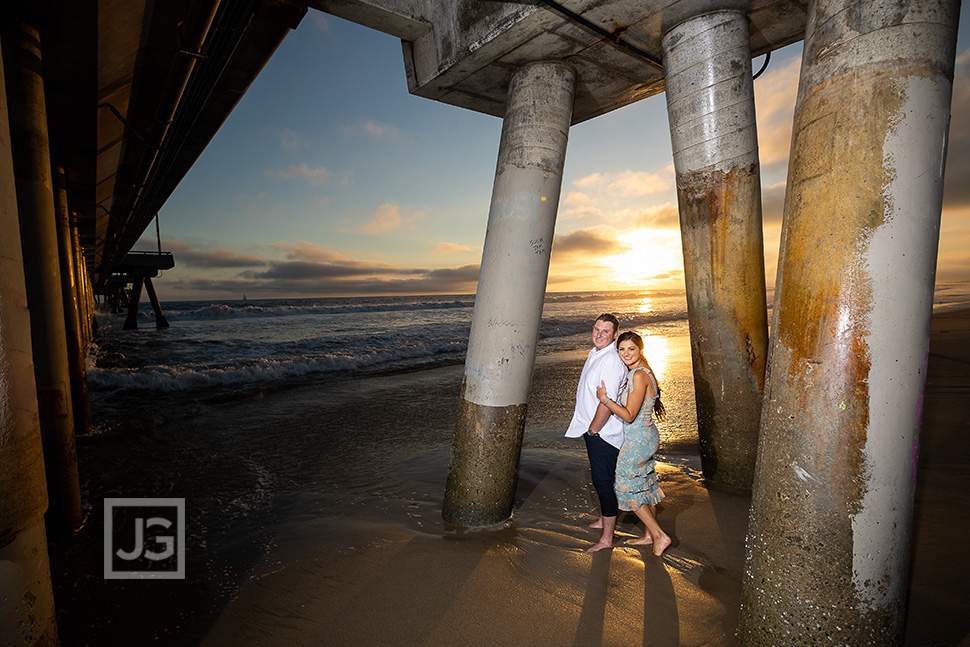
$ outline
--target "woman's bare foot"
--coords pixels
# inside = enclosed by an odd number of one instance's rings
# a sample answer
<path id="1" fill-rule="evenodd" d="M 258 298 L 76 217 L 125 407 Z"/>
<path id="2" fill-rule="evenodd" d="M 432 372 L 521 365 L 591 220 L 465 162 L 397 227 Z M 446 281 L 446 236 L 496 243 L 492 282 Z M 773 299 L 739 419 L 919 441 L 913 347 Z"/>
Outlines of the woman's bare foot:
<path id="1" fill-rule="evenodd" d="M 671 544 L 671 540 L 669 536 L 665 534 L 661 538 L 654 543 L 653 552 L 655 556 L 661 556 L 665 549 Z"/>
<path id="2" fill-rule="evenodd" d="M 592 553 L 600 551 L 600 550 L 613 547 L 612 543 L 609 543 L 604 540 L 601 540 L 586 550 L 587 553 Z"/>
<path id="3" fill-rule="evenodd" d="M 587 527 L 597 529 L 602 529 L 603 527 L 603 520 L 601 516 L 598 520 L 592 523 Z"/>
<path id="4" fill-rule="evenodd" d="M 630 539 L 625 541 L 625 545 L 629 545 L 633 546 L 638 545 L 649 545 L 653 543 L 653 537 L 647 532 L 644 537 L 640 539 Z"/>

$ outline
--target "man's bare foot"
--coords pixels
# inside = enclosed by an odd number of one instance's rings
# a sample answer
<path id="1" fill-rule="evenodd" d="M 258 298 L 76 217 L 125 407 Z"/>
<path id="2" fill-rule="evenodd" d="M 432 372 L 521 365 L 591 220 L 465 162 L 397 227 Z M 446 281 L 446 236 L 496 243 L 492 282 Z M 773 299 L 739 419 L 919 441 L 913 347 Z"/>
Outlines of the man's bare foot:
<path id="1" fill-rule="evenodd" d="M 644 537 L 640 539 L 630 539 L 625 542 L 626 545 L 649 545 L 653 543 L 653 537 L 647 532 Z"/>
<path id="2" fill-rule="evenodd" d="M 592 523 L 587 527 L 597 529 L 602 529 L 603 527 L 603 519 L 601 516 L 598 520 Z"/>
<path id="3" fill-rule="evenodd" d="M 671 544 L 671 540 L 668 535 L 664 534 L 659 540 L 654 543 L 653 553 L 657 556 L 661 556 L 665 549 Z"/>
<path id="4" fill-rule="evenodd" d="M 587 553 L 592 553 L 600 551 L 600 550 L 613 547 L 612 543 L 609 543 L 603 540 L 601 540 L 586 550 Z"/>

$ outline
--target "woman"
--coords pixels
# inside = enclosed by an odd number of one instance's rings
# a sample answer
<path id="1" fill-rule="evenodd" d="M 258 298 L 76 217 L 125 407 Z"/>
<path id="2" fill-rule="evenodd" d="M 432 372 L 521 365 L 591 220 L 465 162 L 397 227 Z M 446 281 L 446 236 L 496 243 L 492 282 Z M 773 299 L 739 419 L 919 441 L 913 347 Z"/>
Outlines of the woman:
<path id="1" fill-rule="evenodd" d="M 627 384 L 615 401 L 609 399 L 604 384 L 597 388 L 597 397 L 611 413 L 623 420 L 624 441 L 617 461 L 615 487 L 620 510 L 634 511 L 646 526 L 643 539 L 627 540 L 628 545 L 653 545 L 653 553 L 659 557 L 671 543 L 671 539 L 660 527 L 655 516 L 655 507 L 665 496 L 659 487 L 653 456 L 659 446 L 659 434 L 653 419 L 663 420 L 665 409 L 660 400 L 660 389 L 642 352 L 644 345 L 640 336 L 632 331 L 619 334 L 616 344 L 619 356 L 629 369 Z"/>

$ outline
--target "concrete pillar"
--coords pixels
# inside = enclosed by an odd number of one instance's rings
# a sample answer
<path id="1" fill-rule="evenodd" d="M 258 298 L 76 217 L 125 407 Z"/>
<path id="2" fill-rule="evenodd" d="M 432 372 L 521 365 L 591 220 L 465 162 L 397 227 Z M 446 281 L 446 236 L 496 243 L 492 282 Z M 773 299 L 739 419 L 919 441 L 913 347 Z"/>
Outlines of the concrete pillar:
<path id="1" fill-rule="evenodd" d="M 151 277 L 145 276 L 144 281 L 154 315 L 157 329 L 169 328 L 169 325 L 163 313 L 153 285 Z"/>
<path id="2" fill-rule="evenodd" d="M 52 169 L 55 190 L 54 194 L 57 231 L 60 274 L 65 321 L 68 363 L 71 383 L 71 396 L 75 429 L 75 433 L 86 433 L 91 430 L 92 424 L 81 333 L 81 314 L 77 296 L 76 275 L 73 254 L 73 246 L 68 205 L 65 174 L 62 168 L 56 167 Z"/>
<path id="3" fill-rule="evenodd" d="M 0 603 L 0 643 L 7 645 L 56 645 L 57 635 L 44 518 L 47 502 L 43 453 L 32 362 L 30 325 L 25 287 L 14 175 L 10 144 L 3 61 L 0 55 L 0 229 L 3 233 L 0 237 L 0 591 L 3 599 Z"/>
<path id="4" fill-rule="evenodd" d="M 712 12 L 691 18 L 667 31 L 662 39 L 667 103 L 677 183 L 699 437 L 703 474 L 712 481 L 750 489 L 754 473 L 768 340 L 759 161 L 747 14 L 734 10 Z"/>
<path id="5" fill-rule="evenodd" d="M 527 405 L 534 364 L 575 88 L 575 73 L 567 64 L 544 62 L 527 65 L 516 72 L 510 83 L 466 361 L 443 509 L 444 521 L 465 526 L 485 526 L 504 521 L 511 516 Z"/>
<path id="6" fill-rule="evenodd" d="M 76 214 L 72 214 L 70 222 L 73 255 L 75 274 L 75 296 L 78 307 L 78 313 L 80 326 L 82 357 L 87 355 L 87 347 L 91 340 L 90 323 L 90 314 L 88 310 L 85 286 L 87 279 L 85 262 L 81 245 Z"/>
<path id="7" fill-rule="evenodd" d="M 96 307 L 94 295 L 94 288 L 91 276 L 88 271 L 88 266 L 83 253 L 83 248 L 79 246 L 81 257 L 81 267 L 83 274 L 82 284 L 88 333 L 88 344 L 93 339 L 97 332 Z"/>
<path id="8" fill-rule="evenodd" d="M 11 21 L 4 24 L 3 41 L 11 146 L 13 156 L 26 288 L 30 313 L 32 345 L 49 496 L 48 528 L 59 532 L 76 530 L 82 523 L 63 303 L 47 128 L 40 42 L 36 30 L 23 23 Z"/>
<path id="9" fill-rule="evenodd" d="M 140 301 L 141 292 L 145 277 L 139 274 L 134 276 L 130 295 L 128 303 L 128 314 L 123 325 L 123 330 L 128 330 L 137 329 L 137 313 Z"/>
<path id="10" fill-rule="evenodd" d="M 959 4 L 956 0 L 810 1 L 795 117 L 759 453 L 750 517 L 740 623 L 741 645 L 900 645 L 903 638 L 914 494 L 938 240 Z"/>

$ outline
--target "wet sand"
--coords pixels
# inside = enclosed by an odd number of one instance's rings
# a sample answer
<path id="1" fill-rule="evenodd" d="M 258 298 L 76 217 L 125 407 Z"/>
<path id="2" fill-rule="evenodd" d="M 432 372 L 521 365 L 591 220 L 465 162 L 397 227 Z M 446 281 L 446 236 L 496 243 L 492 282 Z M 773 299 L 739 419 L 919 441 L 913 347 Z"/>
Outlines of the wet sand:
<path id="1" fill-rule="evenodd" d="M 445 528 L 439 517 L 462 367 L 348 380 L 327 385 L 251 394 L 244 399 L 185 401 L 149 419 L 134 414 L 129 423 L 78 443 L 90 520 L 75 541 L 55 543 L 53 568 L 63 644 L 259 645 L 734 645 L 749 497 L 703 485 L 697 451 L 678 434 L 661 448 L 660 478 L 667 496 L 658 518 L 674 542 L 661 559 L 644 550 L 622 547 L 588 556 L 584 551 L 597 537 L 587 526 L 595 509 L 582 442 L 562 439 L 584 353 L 542 357 L 537 365 L 512 523 L 497 531 L 463 532 Z M 970 311 L 940 315 L 934 321 L 914 526 L 913 574 L 905 645 L 970 645 L 970 571 L 965 550 L 970 508 L 964 489 L 970 481 L 967 395 L 970 391 Z M 103 580 L 100 502 L 104 496 L 171 496 L 187 498 L 187 578 L 183 581 Z M 666 384 L 671 412 L 688 410 L 689 358 L 681 338 Z M 642 535 L 642 528 L 631 515 L 620 517 L 618 539 Z M 372 412 L 362 426 L 362 411 Z"/>

